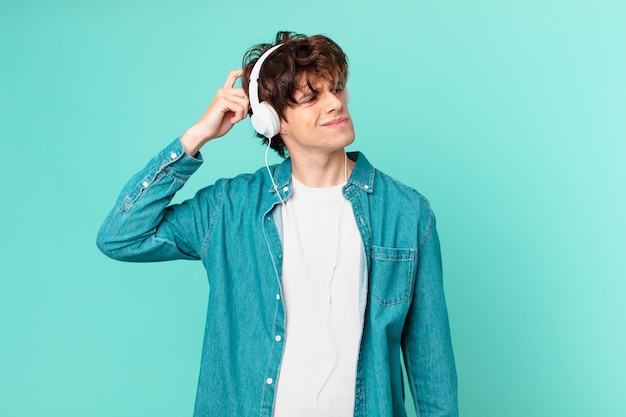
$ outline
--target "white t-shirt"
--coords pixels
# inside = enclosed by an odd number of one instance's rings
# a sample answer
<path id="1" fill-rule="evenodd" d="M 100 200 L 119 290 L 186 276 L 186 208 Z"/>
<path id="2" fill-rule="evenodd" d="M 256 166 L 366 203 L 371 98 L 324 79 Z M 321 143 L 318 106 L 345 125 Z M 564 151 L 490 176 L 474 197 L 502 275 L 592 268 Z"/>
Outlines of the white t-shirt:
<path id="1" fill-rule="evenodd" d="M 353 416 L 357 361 L 363 325 L 359 307 L 359 277 L 362 243 L 351 205 L 342 195 L 343 184 L 327 188 L 313 188 L 305 186 L 292 177 L 293 194 L 283 207 L 283 263 L 282 276 L 283 298 L 286 309 L 286 322 L 285 349 L 277 384 L 274 417 L 349 417 Z"/>

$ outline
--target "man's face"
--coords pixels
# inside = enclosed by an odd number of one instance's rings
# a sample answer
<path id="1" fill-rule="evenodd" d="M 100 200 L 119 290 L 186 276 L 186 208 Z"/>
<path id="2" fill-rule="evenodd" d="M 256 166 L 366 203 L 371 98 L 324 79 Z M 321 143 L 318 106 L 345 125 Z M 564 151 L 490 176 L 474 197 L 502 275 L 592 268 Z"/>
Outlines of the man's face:
<path id="1" fill-rule="evenodd" d="M 286 108 L 284 112 L 284 117 L 281 121 L 280 133 L 291 156 L 300 153 L 330 153 L 343 148 L 353 142 L 355 136 L 353 124 L 346 103 L 346 98 L 343 91 L 343 87 L 337 87 L 322 79 L 312 83 L 315 91 L 310 90 L 306 82 L 302 77 L 301 88 L 297 90 L 294 97 L 297 104 Z"/>

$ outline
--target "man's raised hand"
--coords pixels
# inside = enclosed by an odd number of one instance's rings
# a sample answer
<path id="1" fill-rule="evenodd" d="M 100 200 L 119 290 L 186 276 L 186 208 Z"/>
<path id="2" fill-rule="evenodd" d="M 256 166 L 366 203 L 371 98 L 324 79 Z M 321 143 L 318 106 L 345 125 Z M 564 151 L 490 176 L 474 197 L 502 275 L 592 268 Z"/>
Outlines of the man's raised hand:
<path id="1" fill-rule="evenodd" d="M 219 89 L 205 112 L 199 120 L 182 135 L 181 141 L 187 153 L 192 156 L 195 156 L 203 145 L 210 140 L 223 136 L 238 122 L 246 118 L 249 108 L 249 101 L 243 89 L 234 87 L 235 81 L 243 75 L 243 69 L 231 70 L 223 86 Z"/>

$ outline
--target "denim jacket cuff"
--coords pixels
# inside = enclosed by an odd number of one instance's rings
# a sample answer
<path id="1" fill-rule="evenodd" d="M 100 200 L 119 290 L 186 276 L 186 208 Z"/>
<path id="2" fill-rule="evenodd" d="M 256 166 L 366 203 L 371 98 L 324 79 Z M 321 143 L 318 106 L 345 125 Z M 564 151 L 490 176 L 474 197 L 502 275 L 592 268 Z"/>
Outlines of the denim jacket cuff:
<path id="1" fill-rule="evenodd" d="M 167 146 L 161 151 L 159 156 L 161 169 L 166 169 L 171 172 L 174 172 L 179 177 L 184 178 L 188 178 L 200 167 L 203 162 L 202 154 L 198 153 L 195 158 L 186 153 L 179 137 Z"/>

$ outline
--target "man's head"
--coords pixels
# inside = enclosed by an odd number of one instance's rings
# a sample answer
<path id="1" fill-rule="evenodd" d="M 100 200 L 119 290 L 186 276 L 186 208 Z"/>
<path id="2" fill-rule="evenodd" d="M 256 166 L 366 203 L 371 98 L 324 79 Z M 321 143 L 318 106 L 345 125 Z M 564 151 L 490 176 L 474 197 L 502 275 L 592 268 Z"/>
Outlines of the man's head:
<path id="1" fill-rule="evenodd" d="M 245 92 L 249 83 L 251 73 L 256 62 L 268 49 L 278 44 L 283 45 L 271 53 L 264 62 L 260 70 L 258 84 L 258 91 L 259 101 L 265 101 L 275 109 L 280 119 L 287 120 L 286 111 L 300 105 L 303 94 L 316 94 L 322 90 L 342 91 L 348 78 L 348 68 L 347 57 L 336 43 L 327 37 L 319 35 L 309 37 L 291 32 L 278 32 L 275 44 L 260 44 L 250 49 L 245 55 L 243 61 L 244 72 L 242 82 Z M 285 156 L 285 144 L 280 133 L 272 138 L 271 146 L 280 156 Z M 259 134 L 267 144 L 268 139 Z"/>

